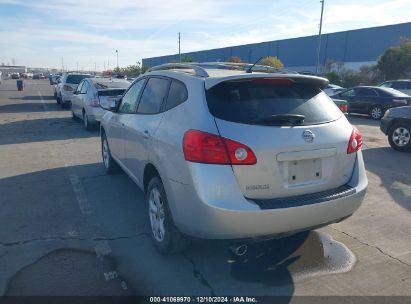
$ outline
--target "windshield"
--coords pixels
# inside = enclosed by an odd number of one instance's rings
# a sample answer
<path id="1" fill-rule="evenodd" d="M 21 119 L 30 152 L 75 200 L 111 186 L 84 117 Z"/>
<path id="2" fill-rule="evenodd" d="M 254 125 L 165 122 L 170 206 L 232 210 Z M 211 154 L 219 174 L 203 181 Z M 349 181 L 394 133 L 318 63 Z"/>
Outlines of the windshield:
<path id="1" fill-rule="evenodd" d="M 207 102 L 211 113 L 216 117 L 225 120 L 239 123 L 252 124 L 259 123 L 266 125 L 267 121 L 271 121 L 276 125 L 286 124 L 285 119 L 271 119 L 275 115 L 291 115 L 304 116 L 304 120 L 299 122 L 302 125 L 319 124 L 329 122 L 340 118 L 342 114 L 329 97 L 321 91 L 318 87 L 306 84 L 291 83 L 283 84 L 274 84 L 257 80 L 248 80 L 223 82 L 210 89 L 206 92 Z"/>

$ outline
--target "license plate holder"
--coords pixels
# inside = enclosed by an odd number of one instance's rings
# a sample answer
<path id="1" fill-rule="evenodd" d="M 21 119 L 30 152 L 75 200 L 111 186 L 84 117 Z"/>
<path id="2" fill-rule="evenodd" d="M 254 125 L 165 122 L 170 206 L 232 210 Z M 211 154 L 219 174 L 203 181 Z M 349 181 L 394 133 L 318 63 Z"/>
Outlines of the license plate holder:
<path id="1" fill-rule="evenodd" d="M 288 161 L 288 184 L 296 184 L 308 182 L 322 179 L 322 163 L 321 159 L 307 159 L 309 160 Z"/>

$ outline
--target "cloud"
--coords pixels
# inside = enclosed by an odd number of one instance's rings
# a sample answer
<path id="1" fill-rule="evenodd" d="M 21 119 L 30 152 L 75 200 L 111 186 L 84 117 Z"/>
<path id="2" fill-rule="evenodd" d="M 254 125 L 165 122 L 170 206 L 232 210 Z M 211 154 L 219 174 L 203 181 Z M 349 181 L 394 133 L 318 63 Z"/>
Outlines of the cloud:
<path id="1" fill-rule="evenodd" d="M 209 0 L 205 1 L 193 0 L 140 0 L 136 1 L 120 0 L 112 1 L 90 0 L 86 1 L 74 0 L 38 0 L 34 1 L 20 0 L 0 0 L 0 18 L 2 22 L 0 29 L 0 39 L 7 42 L 2 47 L 1 62 L 13 57 L 21 64 L 59 66 L 62 56 L 68 62 L 81 62 L 94 68 L 94 62 L 115 61 L 115 49 L 120 49 L 120 65 L 133 64 L 142 58 L 178 53 L 177 33 L 182 31 L 182 51 L 186 52 L 311 35 L 316 35 L 318 31 L 320 8 L 320 1 L 304 0 L 285 1 L 247 0 Z M 324 16 L 323 33 L 332 32 L 363 27 L 397 23 L 409 21 L 411 10 L 407 0 L 393 0 L 389 2 L 378 0 L 362 0 L 361 2 L 352 0 L 326 1 Z M 1 7 L 10 8 L 18 8 L 18 13 L 7 15 L 1 13 Z"/>

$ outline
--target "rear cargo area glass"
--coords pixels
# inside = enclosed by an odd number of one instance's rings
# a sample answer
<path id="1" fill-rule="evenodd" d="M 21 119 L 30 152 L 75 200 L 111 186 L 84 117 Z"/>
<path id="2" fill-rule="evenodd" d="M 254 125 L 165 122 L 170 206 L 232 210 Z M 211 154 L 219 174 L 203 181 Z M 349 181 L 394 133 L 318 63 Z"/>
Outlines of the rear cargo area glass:
<path id="1" fill-rule="evenodd" d="M 316 86 L 312 84 L 291 82 L 279 83 L 264 78 L 265 82 L 260 79 L 249 79 L 251 80 L 230 81 L 224 82 L 217 85 L 206 91 L 206 96 L 209 109 L 212 115 L 220 119 L 237 123 L 252 124 L 271 125 L 276 126 L 289 124 L 285 121 L 275 121 L 255 123 L 257 121 L 269 118 L 274 115 L 301 115 L 305 116 L 305 120 L 297 125 L 307 125 L 327 123 L 339 119 L 342 113 L 330 98 Z"/>

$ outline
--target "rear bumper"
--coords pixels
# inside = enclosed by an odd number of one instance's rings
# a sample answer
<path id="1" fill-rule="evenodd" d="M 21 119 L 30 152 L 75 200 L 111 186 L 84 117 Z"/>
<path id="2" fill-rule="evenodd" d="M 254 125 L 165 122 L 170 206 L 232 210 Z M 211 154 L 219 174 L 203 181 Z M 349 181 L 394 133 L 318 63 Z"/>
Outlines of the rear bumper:
<path id="1" fill-rule="evenodd" d="M 61 90 L 61 98 L 62 102 L 66 104 L 70 104 L 71 103 L 71 99 L 73 95 L 72 93 L 69 93 L 63 90 Z"/>
<path id="2" fill-rule="evenodd" d="M 220 165 L 220 171 L 210 184 L 210 177 L 205 170 L 203 165 L 201 172 L 197 170 L 196 165 L 192 166 L 194 185 L 186 185 L 169 180 L 166 188 L 169 198 L 170 207 L 177 227 L 185 234 L 196 237 L 212 239 L 236 239 L 286 235 L 294 232 L 306 230 L 336 222 L 349 216 L 357 210 L 363 201 L 368 183 L 361 153 L 359 151 L 352 178 L 347 185 L 356 190 L 352 194 L 318 203 L 281 208 L 269 209 L 263 209 L 254 202 L 245 198 L 239 189 L 231 169 Z M 210 185 L 208 189 L 199 186 Z"/>
<path id="3" fill-rule="evenodd" d="M 94 123 L 98 123 L 101 122 L 102 118 L 106 111 L 100 107 L 90 107 L 88 106 L 86 111 L 90 122 Z"/>

